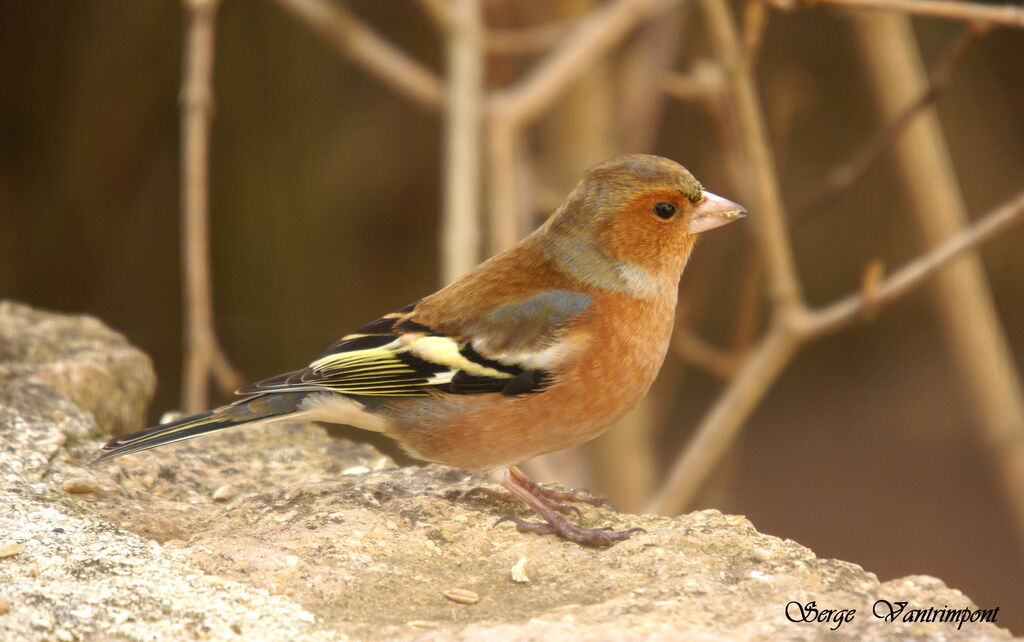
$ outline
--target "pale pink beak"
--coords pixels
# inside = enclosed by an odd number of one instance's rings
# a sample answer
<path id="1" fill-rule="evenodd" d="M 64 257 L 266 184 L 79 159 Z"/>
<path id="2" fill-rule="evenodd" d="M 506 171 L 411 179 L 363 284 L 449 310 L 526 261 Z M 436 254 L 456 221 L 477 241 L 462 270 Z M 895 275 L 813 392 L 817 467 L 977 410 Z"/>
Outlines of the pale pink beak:
<path id="1" fill-rule="evenodd" d="M 720 227 L 738 219 L 746 216 L 746 209 L 742 206 L 708 191 L 703 191 L 703 198 L 694 210 L 689 223 L 689 231 L 694 234 L 703 232 Z"/>

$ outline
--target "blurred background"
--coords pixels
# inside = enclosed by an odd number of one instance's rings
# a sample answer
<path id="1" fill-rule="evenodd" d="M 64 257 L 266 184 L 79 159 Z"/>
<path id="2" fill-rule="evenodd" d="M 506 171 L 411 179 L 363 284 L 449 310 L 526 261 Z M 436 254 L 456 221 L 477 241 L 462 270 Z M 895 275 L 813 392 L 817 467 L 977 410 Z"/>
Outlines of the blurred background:
<path id="1" fill-rule="evenodd" d="M 469 192 L 445 186 L 458 118 L 370 73 L 357 50 L 314 28 L 304 9 L 326 9 L 383 39 L 440 80 L 457 66 L 450 9 L 468 2 L 225 1 L 216 13 L 215 106 L 209 150 L 209 215 L 215 327 L 225 354 L 247 381 L 294 369 L 318 354 L 346 331 L 432 291 L 471 257 L 487 255 L 542 221 L 589 165 L 622 152 L 651 152 L 681 161 L 711 190 L 749 206 L 750 218 L 704 237 L 683 277 L 678 340 L 648 401 L 622 425 L 588 446 L 539 464 L 541 480 L 587 485 L 632 511 L 648 507 L 667 471 L 768 322 L 766 277 L 754 218 L 763 199 L 737 121 L 721 40 L 707 20 L 709 2 L 651 1 L 604 24 L 605 48 L 568 70 L 563 88 L 506 134 L 485 115 L 470 147 Z M 961 313 L 934 281 L 881 309 L 873 319 L 803 345 L 744 422 L 741 434 L 685 509 L 710 507 L 747 515 L 762 532 L 796 540 L 823 556 L 853 561 L 885 579 L 911 574 L 936 575 L 986 608 L 1002 607 L 998 623 L 1024 634 L 1024 547 L 1001 466 L 983 423 L 1010 419 L 984 414 L 945 317 Z M 160 380 L 150 419 L 180 406 L 183 345 L 179 108 L 188 13 L 177 2 L 9 2 L 0 6 L 0 297 L 101 318 L 151 355 Z M 815 200 L 830 173 L 891 122 L 881 88 L 871 16 L 821 6 L 782 11 L 756 1 L 729 5 L 758 88 L 800 278 L 808 304 L 820 306 L 859 289 L 866 264 L 879 259 L 891 270 L 933 245 L 921 231 L 931 212 L 919 210 L 903 155 L 884 143 L 858 179 L 825 200 Z M 909 19 L 925 69 L 950 68 L 933 101 L 955 175 L 932 184 L 936 194 L 959 193 L 973 219 L 1024 189 L 1024 29 L 971 32 L 962 20 Z M 630 3 L 589 0 L 484 0 L 485 90 L 517 88 L 580 27 Z M 1018 370 L 1024 361 L 1024 226 L 1016 226 L 979 249 L 1002 343 Z M 479 216 L 444 242 L 447 217 L 476 193 Z M 213 387 L 211 404 L 230 397 Z"/>

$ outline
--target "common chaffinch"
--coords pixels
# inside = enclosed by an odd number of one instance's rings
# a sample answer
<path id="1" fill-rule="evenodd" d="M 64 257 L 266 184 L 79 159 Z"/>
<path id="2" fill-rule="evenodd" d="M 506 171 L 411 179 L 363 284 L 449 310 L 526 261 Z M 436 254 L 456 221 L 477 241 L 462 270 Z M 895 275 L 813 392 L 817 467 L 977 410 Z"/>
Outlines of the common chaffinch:
<path id="1" fill-rule="evenodd" d="M 110 440 L 97 462 L 247 423 L 301 419 L 345 424 L 386 434 L 416 458 L 477 471 L 508 467 L 500 483 L 541 515 L 543 524 L 511 518 L 520 531 L 552 533 L 584 545 L 608 545 L 635 532 L 580 528 L 559 515 L 551 499 L 592 499 L 579 493 L 551 491 L 531 481 L 514 464 L 593 439 L 630 410 L 648 390 L 664 359 L 672 330 L 679 279 L 699 233 L 724 225 L 746 214 L 743 207 L 709 192 L 682 166 L 668 159 L 647 155 L 626 155 L 594 166 L 547 221 L 518 244 L 488 260 L 438 292 L 369 323 L 341 339 L 305 368 L 254 383 L 237 391 L 245 398 L 212 410 Z"/>

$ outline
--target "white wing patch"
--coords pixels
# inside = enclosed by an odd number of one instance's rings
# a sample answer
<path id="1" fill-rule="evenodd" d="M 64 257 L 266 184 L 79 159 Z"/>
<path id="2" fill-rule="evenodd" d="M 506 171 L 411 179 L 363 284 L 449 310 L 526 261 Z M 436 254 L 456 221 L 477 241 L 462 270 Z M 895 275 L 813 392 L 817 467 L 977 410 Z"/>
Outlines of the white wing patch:
<path id="1" fill-rule="evenodd" d="M 460 353 L 460 345 L 449 337 L 441 336 L 413 335 L 405 335 L 398 340 L 407 346 L 410 352 L 421 359 L 450 368 L 449 379 L 458 371 L 462 371 L 470 375 L 497 378 L 512 378 L 510 374 L 477 363 L 467 358 Z"/>
<path id="2" fill-rule="evenodd" d="M 472 348 L 479 353 L 504 365 L 514 366 L 527 370 L 551 370 L 565 359 L 572 346 L 568 341 L 561 341 L 542 350 L 530 352 L 513 352 L 495 353 L 489 350 L 485 340 L 477 339 L 472 342 Z"/>

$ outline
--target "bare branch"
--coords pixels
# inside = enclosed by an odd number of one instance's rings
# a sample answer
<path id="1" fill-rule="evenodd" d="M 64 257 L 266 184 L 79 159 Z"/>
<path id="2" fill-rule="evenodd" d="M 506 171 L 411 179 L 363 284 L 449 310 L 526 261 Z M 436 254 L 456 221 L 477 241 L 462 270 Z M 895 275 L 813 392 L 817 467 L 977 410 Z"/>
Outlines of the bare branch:
<path id="1" fill-rule="evenodd" d="M 821 309 L 810 313 L 801 331 L 811 338 L 836 331 L 860 319 L 870 306 L 883 306 L 903 296 L 962 254 L 999 234 L 1024 219 L 1024 190 L 1014 197 L 985 215 L 977 222 L 908 263 L 875 286 L 871 297 L 865 297 L 863 293 L 852 294 Z"/>
<path id="2" fill-rule="evenodd" d="M 978 2 L 961 2 L 957 0 L 801 0 L 806 5 L 827 5 L 859 9 L 870 9 L 901 12 L 909 14 L 948 19 L 974 21 L 1021 28 L 1024 27 L 1024 7 L 1012 4 L 985 4 Z M 772 3 L 779 8 L 788 9 L 799 3 L 792 0 L 776 0 Z"/>
<path id="3" fill-rule="evenodd" d="M 725 71 L 718 62 L 709 60 L 697 60 L 691 66 L 690 70 L 684 73 L 675 72 L 667 74 L 662 83 L 662 89 L 668 94 L 680 100 L 691 101 L 704 101 L 721 96 L 725 92 L 726 78 Z"/>
<path id="4" fill-rule="evenodd" d="M 536 53 L 549 49 L 565 36 L 575 25 L 576 21 L 559 21 L 524 27 L 506 28 L 489 30 L 486 37 L 486 48 L 488 53 L 505 55 L 514 54 L 518 55 Z"/>
<path id="5" fill-rule="evenodd" d="M 344 5 L 323 0 L 275 0 L 277 4 L 318 33 L 341 53 L 361 66 L 371 74 L 416 104 L 432 110 L 438 109 L 443 101 L 444 92 L 442 83 L 435 73 L 409 56 L 350 13 Z"/>
<path id="6" fill-rule="evenodd" d="M 712 345 L 697 335 L 688 327 L 684 325 L 677 325 L 673 333 L 671 346 L 674 352 L 685 361 L 703 369 L 722 380 L 727 381 L 733 378 L 741 365 L 742 361 L 724 350 Z"/>
<path id="7" fill-rule="evenodd" d="M 512 246 L 518 241 L 524 229 L 522 211 L 523 206 L 519 198 L 519 169 L 523 142 L 518 130 L 511 121 L 504 119 L 492 119 L 488 133 L 487 147 L 489 188 L 488 205 L 489 229 L 489 252 L 494 253 Z"/>
<path id="8" fill-rule="evenodd" d="M 590 13 L 578 23 L 577 27 L 540 63 L 527 74 L 522 80 L 511 87 L 499 90 L 491 97 L 489 106 L 494 117 L 509 120 L 517 126 L 531 122 L 556 99 L 578 73 L 626 36 L 655 4 L 655 0 L 615 0 Z"/>
<path id="9" fill-rule="evenodd" d="M 483 28 L 480 0 L 455 0 L 450 7 L 448 37 L 448 82 L 444 190 L 444 206 L 442 216 L 442 280 L 446 284 L 468 271 L 478 262 L 480 246 L 481 120 L 483 96 Z"/>
<path id="10" fill-rule="evenodd" d="M 185 353 L 182 376 L 182 409 L 190 414 L 209 407 L 207 386 L 212 374 L 221 387 L 238 388 L 241 378 L 230 364 L 217 339 L 214 323 L 209 244 L 208 201 L 208 154 L 210 125 L 213 115 L 212 79 L 215 33 L 215 19 L 220 0 L 187 0 L 188 20 L 181 94 L 182 137 L 181 142 L 181 177 L 183 298 L 185 334 Z"/>

